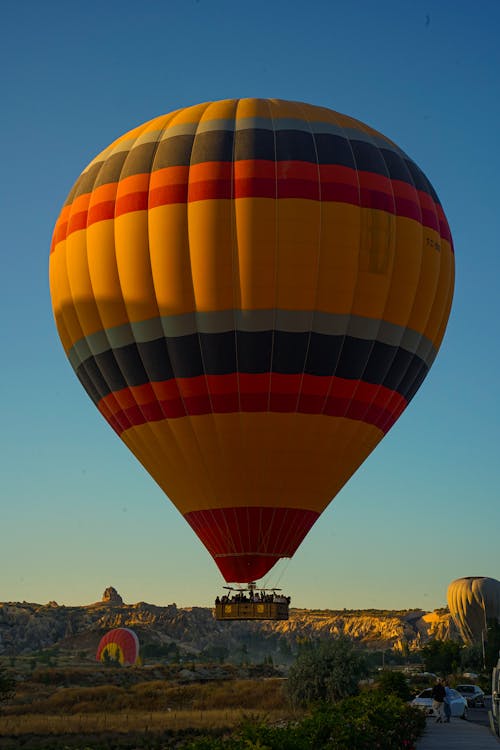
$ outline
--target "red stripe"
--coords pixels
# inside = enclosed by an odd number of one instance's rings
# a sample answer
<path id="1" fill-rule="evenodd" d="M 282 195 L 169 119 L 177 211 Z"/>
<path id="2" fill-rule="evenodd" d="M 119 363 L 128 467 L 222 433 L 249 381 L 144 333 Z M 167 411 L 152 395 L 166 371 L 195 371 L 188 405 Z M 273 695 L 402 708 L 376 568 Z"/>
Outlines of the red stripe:
<path id="1" fill-rule="evenodd" d="M 119 216 L 134 211 L 152 209 L 160 206 L 205 200 L 258 197 L 263 198 L 320 200 L 318 183 L 298 180 L 284 180 L 280 182 L 252 178 L 234 182 L 215 180 L 166 186 L 154 190 L 149 193 L 145 191 L 129 194 L 117 200 L 115 215 L 109 201 L 94 205 L 86 217 L 88 212 L 80 212 L 72 217 L 64 232 L 64 224 L 57 231 L 59 241 L 71 233 L 98 221 Z M 411 218 L 430 228 L 440 231 L 440 223 L 442 228 L 442 236 L 449 241 L 450 234 L 448 225 L 443 222 L 439 222 L 435 211 L 420 207 L 418 203 L 380 191 L 364 189 L 360 190 L 355 186 L 336 183 L 321 183 L 321 201 L 326 202 L 339 202 L 362 207 L 382 210 L 395 215 Z"/>
<path id="2" fill-rule="evenodd" d="M 194 511 L 185 514 L 185 518 L 213 557 L 227 582 L 249 582 L 263 577 L 280 558 L 292 556 L 320 514 L 310 510 L 291 508 L 247 507 L 230 508 Z"/>
<path id="3" fill-rule="evenodd" d="M 105 220 L 113 219 L 115 210 L 115 201 L 104 201 L 91 206 L 88 213 L 88 225 Z"/>
<path id="4" fill-rule="evenodd" d="M 70 234 L 95 222 L 134 211 L 151 209 L 159 206 L 203 200 L 256 197 L 269 198 L 290 198 L 340 202 L 384 211 L 416 220 L 440 232 L 442 237 L 451 242 L 450 230 L 441 207 L 426 193 L 416 190 L 406 183 L 369 172 L 333 165 L 318 165 L 296 161 L 271 162 L 266 160 L 244 160 L 240 162 L 211 162 L 195 165 L 190 169 L 186 167 L 168 167 L 151 173 L 149 190 L 138 190 L 119 196 L 115 204 L 108 200 L 93 205 L 89 211 L 83 209 L 72 215 L 66 225 L 66 214 L 55 227 L 53 246 Z"/>
<path id="5" fill-rule="evenodd" d="M 453 244 L 452 240 L 451 231 L 448 222 L 441 205 L 437 204 L 436 208 L 439 220 L 439 228 L 440 236 L 448 241 L 452 247 L 453 251 Z"/>
<path id="6" fill-rule="evenodd" d="M 180 203 L 187 203 L 188 187 L 187 182 L 163 186 L 152 189 L 149 194 L 149 208 L 152 209 L 164 205 Z"/>
<path id="7" fill-rule="evenodd" d="M 116 205 L 115 216 L 118 216 L 135 211 L 143 210 L 147 210 L 148 206 L 148 191 L 140 191 L 138 192 L 132 192 L 117 198 Z"/>
<path id="8" fill-rule="evenodd" d="M 110 394 L 99 401 L 98 408 L 115 431 L 120 434 L 131 427 L 165 419 L 174 419 L 186 416 L 213 413 L 257 412 L 321 414 L 352 419 L 374 425 L 385 433 L 397 420 L 407 405 L 406 399 L 399 394 L 385 387 L 360 381 L 310 375 L 287 375 L 271 373 L 255 375 L 234 373 L 229 375 L 214 375 L 175 379 L 160 383 L 153 383 L 124 389 Z"/>
<path id="9" fill-rule="evenodd" d="M 67 224 L 67 231 L 66 236 L 67 236 L 76 231 L 86 228 L 87 222 L 88 210 L 83 210 L 85 211 L 80 211 L 71 215 Z"/>

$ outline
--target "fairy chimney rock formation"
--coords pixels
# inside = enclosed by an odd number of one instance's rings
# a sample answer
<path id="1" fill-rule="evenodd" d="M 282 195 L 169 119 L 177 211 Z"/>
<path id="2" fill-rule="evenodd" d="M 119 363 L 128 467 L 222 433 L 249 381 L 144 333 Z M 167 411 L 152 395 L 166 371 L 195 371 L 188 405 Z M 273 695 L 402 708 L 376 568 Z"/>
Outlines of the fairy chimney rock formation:
<path id="1" fill-rule="evenodd" d="M 109 587 L 105 589 L 102 598 L 102 602 L 106 604 L 115 605 L 123 605 L 123 599 L 119 594 L 114 587 Z"/>

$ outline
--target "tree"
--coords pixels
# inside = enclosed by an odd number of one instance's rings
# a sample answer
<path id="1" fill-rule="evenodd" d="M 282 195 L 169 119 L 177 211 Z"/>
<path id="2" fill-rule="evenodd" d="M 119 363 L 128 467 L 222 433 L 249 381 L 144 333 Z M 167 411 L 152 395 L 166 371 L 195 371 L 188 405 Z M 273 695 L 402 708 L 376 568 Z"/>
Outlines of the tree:
<path id="1" fill-rule="evenodd" d="M 204 648 L 200 655 L 201 659 L 204 661 L 217 661 L 222 664 L 226 661 L 229 655 L 229 649 L 224 645 L 220 644 L 216 644 Z"/>
<path id="2" fill-rule="evenodd" d="M 481 644 L 474 644 L 463 647 L 461 654 L 461 663 L 462 671 L 476 671 L 480 672 L 483 668 L 483 656 Z"/>
<path id="3" fill-rule="evenodd" d="M 405 701 L 409 701 L 412 696 L 409 686 L 404 674 L 401 672 L 389 670 L 384 670 L 379 675 L 377 682 L 377 688 L 386 695 L 394 694 Z"/>
<path id="4" fill-rule="evenodd" d="M 283 636 L 279 640 L 278 650 L 279 654 L 285 661 L 289 661 L 292 657 L 292 650 L 290 645 L 287 640 Z"/>
<path id="5" fill-rule="evenodd" d="M 500 648 L 500 624 L 495 620 L 489 620 L 488 623 L 486 635 L 485 652 L 485 661 L 487 670 L 490 671 L 496 666 L 499 656 Z"/>
<path id="6" fill-rule="evenodd" d="M 426 670 L 444 676 L 457 671 L 461 661 L 461 649 L 460 644 L 454 641 L 444 641 L 435 639 L 428 642 L 422 649 L 422 657 Z"/>
<path id="7" fill-rule="evenodd" d="M 5 671 L 6 670 L 0 668 L 0 705 L 13 697 L 15 693 L 15 681 L 12 676 Z"/>
<path id="8" fill-rule="evenodd" d="M 360 679 L 368 673 L 367 666 L 363 656 L 356 651 L 351 641 L 344 636 L 335 640 L 321 641 L 302 648 L 297 659 L 290 669 L 287 684 L 287 692 L 292 703 L 296 705 L 308 705 L 320 702 L 334 702 L 343 698 L 357 693 Z"/>

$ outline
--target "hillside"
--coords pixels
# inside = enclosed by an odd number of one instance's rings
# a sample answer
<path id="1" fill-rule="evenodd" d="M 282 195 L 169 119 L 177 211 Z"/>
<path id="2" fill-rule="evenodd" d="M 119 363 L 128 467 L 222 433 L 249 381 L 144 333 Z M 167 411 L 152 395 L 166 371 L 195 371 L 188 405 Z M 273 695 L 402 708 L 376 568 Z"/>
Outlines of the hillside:
<path id="1" fill-rule="evenodd" d="M 138 633 L 141 643 L 176 647 L 181 652 L 195 657 L 202 652 L 215 654 L 222 649 L 230 653 L 246 651 L 256 654 L 279 650 L 285 653 L 294 649 L 297 643 L 305 639 L 346 635 L 367 649 L 416 649 L 433 637 L 444 639 L 459 638 L 447 609 L 428 613 L 422 610 L 396 612 L 375 610 L 321 610 L 291 609 L 289 621 L 255 623 L 251 622 L 220 623 L 214 620 L 212 609 L 199 607 L 179 608 L 174 604 L 159 606 L 143 602 L 126 605 L 112 586 L 105 591 L 101 601 L 85 606 L 60 606 L 53 602 L 46 604 L 8 602 L 0 604 L 0 655 L 21 655 L 56 646 L 63 650 L 93 653 L 103 633 L 110 628 L 124 626 L 132 628 Z"/>

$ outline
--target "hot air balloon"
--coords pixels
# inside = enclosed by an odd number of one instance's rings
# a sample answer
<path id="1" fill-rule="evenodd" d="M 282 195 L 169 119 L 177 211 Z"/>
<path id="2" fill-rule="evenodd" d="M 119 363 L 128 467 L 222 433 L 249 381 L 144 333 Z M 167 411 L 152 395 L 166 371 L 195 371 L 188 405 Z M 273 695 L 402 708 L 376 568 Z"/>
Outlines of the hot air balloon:
<path id="1" fill-rule="evenodd" d="M 480 642 L 487 635 L 488 621 L 493 620 L 500 623 L 500 581 L 487 577 L 464 577 L 452 581 L 448 587 L 447 598 L 450 612 L 463 639 L 468 644 Z"/>
<path id="2" fill-rule="evenodd" d="M 139 641 L 135 632 L 128 628 L 116 628 L 107 632 L 101 639 L 99 643 L 96 655 L 96 660 L 103 662 L 109 661 L 114 662 L 118 662 L 124 666 L 128 666 L 137 664 L 139 659 Z"/>
<path id="3" fill-rule="evenodd" d="M 103 416 L 170 498 L 211 554 L 227 582 L 246 583 L 262 578 L 280 558 L 290 558 L 325 508 L 398 419 L 424 380 L 441 344 L 451 306 L 454 277 L 454 255 L 449 227 L 436 193 L 422 171 L 397 145 L 369 126 L 327 108 L 273 99 L 240 99 L 206 103 L 181 109 L 149 121 L 120 137 L 94 159 L 75 182 L 55 226 L 50 257 L 50 286 L 55 320 L 64 349 L 80 381 Z"/>

